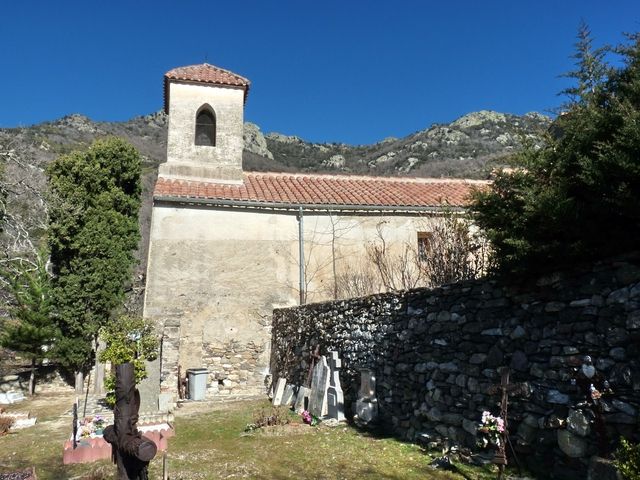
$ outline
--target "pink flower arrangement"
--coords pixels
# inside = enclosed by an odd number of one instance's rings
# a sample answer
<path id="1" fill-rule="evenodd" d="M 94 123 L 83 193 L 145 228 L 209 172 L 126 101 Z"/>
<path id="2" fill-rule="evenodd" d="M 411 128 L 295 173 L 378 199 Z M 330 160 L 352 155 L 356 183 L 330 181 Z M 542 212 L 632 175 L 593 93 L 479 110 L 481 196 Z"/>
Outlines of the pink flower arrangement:
<path id="1" fill-rule="evenodd" d="M 481 425 L 480 429 L 486 429 L 487 432 L 494 431 L 500 433 L 504 433 L 504 421 L 501 417 L 497 417 L 492 415 L 488 411 L 484 411 L 482 415 Z"/>
<path id="2" fill-rule="evenodd" d="M 311 414 L 308 411 L 304 410 L 301 415 L 303 422 L 303 423 L 307 424 L 311 426 L 315 426 L 319 423 L 319 419 L 315 416 Z"/>
<path id="3" fill-rule="evenodd" d="M 483 411 L 481 422 L 477 431 L 483 434 L 481 439 L 479 442 L 479 446 L 486 448 L 490 443 L 496 446 L 499 446 L 501 442 L 501 437 L 505 430 L 504 421 L 501 417 L 492 416 L 489 411 Z"/>
<path id="4" fill-rule="evenodd" d="M 78 421 L 78 438 L 93 438 L 98 436 L 102 436 L 103 430 L 105 426 L 106 422 L 103 416 L 97 415 L 93 417 L 87 417 Z"/>

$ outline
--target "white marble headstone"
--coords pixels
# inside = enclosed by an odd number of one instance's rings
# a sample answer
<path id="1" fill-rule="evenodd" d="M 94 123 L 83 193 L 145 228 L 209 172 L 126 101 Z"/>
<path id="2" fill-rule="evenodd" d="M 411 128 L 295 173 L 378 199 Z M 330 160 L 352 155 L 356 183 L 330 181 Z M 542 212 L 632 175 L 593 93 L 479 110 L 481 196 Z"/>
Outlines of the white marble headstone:
<path id="1" fill-rule="evenodd" d="M 276 384 L 274 391 L 272 403 L 274 406 L 278 406 L 282 404 L 282 401 L 285 389 L 286 383 L 286 378 L 279 378 Z"/>

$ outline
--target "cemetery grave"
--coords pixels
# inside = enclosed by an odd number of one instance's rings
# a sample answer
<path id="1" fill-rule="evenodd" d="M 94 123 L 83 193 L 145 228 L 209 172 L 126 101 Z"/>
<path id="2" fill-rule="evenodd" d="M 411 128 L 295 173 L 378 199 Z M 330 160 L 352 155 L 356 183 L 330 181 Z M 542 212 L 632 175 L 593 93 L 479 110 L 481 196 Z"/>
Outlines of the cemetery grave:
<path id="1" fill-rule="evenodd" d="M 169 477 L 174 480 L 240 478 L 270 479 L 274 478 L 345 479 L 463 479 L 461 475 L 434 470 L 428 465 L 432 460 L 419 446 L 359 431 L 345 424 L 331 428 L 322 422 L 316 429 L 302 424 L 299 414 L 291 413 L 292 428 L 245 434 L 244 429 L 258 409 L 271 407 L 269 401 L 262 399 L 228 402 L 188 402 L 174 412 L 176 436 L 170 439 L 167 455 Z M 20 409 L 26 409 L 39 418 L 36 425 L 0 438 L 0 473 L 19 472 L 35 467 L 38 480 L 87 479 L 113 479 L 117 468 L 108 459 L 86 464 L 63 465 L 61 447 L 68 437 L 71 420 L 69 405 L 74 403 L 75 395 L 70 394 L 42 395 L 21 403 Z M 484 469 L 461 466 L 468 478 L 479 479 L 496 478 L 488 467 Z M 162 479 L 162 455 L 157 455 L 150 463 L 150 479 Z"/>

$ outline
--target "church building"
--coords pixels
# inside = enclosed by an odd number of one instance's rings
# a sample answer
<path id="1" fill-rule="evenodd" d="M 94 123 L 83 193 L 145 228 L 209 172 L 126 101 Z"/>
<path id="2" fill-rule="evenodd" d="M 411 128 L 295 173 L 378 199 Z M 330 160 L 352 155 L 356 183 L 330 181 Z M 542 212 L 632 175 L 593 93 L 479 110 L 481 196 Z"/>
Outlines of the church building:
<path id="1" fill-rule="evenodd" d="M 154 192 L 144 316 L 154 322 L 163 337 L 159 370 L 161 390 L 175 398 L 178 388 L 178 369 L 207 368 L 207 397 L 263 393 L 269 366 L 271 314 L 274 308 L 330 299 L 335 296 L 335 274 L 357 269 L 365 261 L 367 244 L 383 236 L 388 245 L 416 244 L 428 234 L 429 222 L 436 221 L 444 208 L 464 208 L 471 192 L 480 182 L 465 180 L 369 177 L 363 176 L 244 172 L 242 168 L 244 106 L 248 98 L 250 82 L 242 76 L 206 63 L 173 69 L 164 76 L 165 111 L 169 114 L 167 161 L 161 165 Z"/>

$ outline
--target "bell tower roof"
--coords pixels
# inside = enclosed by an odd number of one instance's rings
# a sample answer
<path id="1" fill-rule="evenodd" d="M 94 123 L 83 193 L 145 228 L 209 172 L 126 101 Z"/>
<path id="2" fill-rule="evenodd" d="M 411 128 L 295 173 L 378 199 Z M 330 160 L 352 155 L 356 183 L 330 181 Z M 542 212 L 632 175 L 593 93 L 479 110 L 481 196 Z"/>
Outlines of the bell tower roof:
<path id="1" fill-rule="evenodd" d="M 164 74 L 164 90 L 165 112 L 169 114 L 169 83 L 172 81 L 182 81 L 192 83 L 196 83 L 236 87 L 241 87 L 244 91 L 244 95 L 245 103 L 250 86 L 250 81 L 246 78 L 227 70 L 207 63 L 192 65 L 175 68 Z"/>

